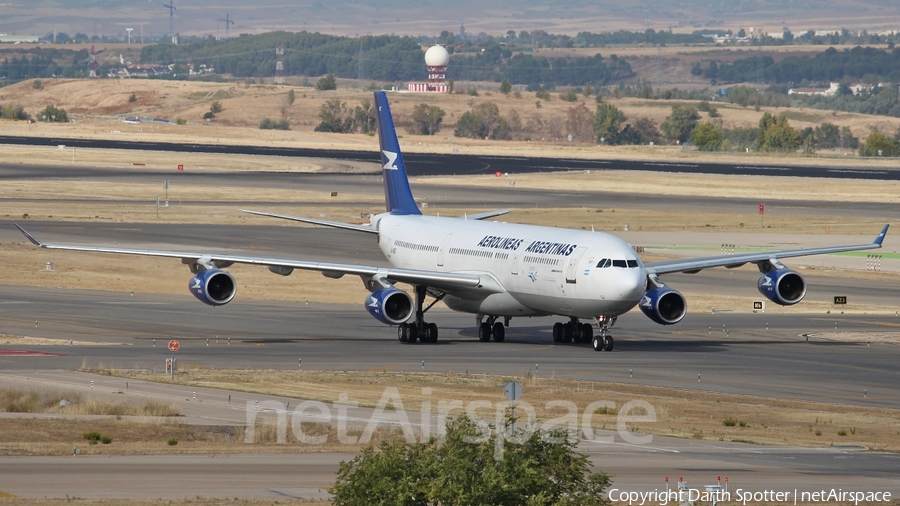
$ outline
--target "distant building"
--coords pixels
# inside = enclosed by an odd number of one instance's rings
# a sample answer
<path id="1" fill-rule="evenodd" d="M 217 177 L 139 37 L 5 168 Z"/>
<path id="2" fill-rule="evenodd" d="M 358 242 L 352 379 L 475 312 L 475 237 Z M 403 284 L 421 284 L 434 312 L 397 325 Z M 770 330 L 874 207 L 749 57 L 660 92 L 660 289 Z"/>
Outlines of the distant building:
<path id="1" fill-rule="evenodd" d="M 34 35 L 16 35 L 0 34 L 0 43 L 10 43 L 14 44 L 29 43 L 35 43 L 39 42 L 40 36 Z"/>

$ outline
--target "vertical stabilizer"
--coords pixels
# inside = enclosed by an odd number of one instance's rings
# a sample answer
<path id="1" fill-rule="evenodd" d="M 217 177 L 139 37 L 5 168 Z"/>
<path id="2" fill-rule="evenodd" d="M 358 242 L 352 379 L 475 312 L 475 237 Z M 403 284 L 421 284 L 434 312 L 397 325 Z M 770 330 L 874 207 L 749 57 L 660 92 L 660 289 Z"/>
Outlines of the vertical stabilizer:
<path id="1" fill-rule="evenodd" d="M 421 214 L 413 198 L 397 137 L 387 98 L 384 91 L 374 92 L 381 157 L 383 168 L 383 174 L 386 204 L 386 210 L 392 214 L 406 215 Z"/>

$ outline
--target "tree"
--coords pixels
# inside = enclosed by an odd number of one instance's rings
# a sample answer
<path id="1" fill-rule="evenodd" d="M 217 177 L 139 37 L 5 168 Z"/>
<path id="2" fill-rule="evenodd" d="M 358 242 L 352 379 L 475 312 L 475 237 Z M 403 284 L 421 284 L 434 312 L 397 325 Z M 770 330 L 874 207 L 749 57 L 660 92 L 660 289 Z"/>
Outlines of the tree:
<path id="1" fill-rule="evenodd" d="M 789 151 L 796 150 L 800 145 L 801 141 L 800 132 L 790 126 L 786 116 L 773 117 L 767 113 L 763 116 L 767 121 L 765 130 L 762 131 L 763 141 L 760 145 L 761 149 L 769 151 Z M 761 128 L 764 125 L 761 119 Z M 765 117 L 767 114 L 769 118 Z"/>
<path id="2" fill-rule="evenodd" d="M 577 438 L 567 438 L 565 432 L 526 431 L 520 428 L 514 435 L 491 430 L 488 435 L 472 420 L 464 416 L 448 423 L 445 442 L 440 443 L 434 438 L 422 443 L 383 442 L 377 450 L 370 445 L 352 460 L 340 464 L 337 478 L 332 491 L 335 506 L 402 505 L 537 505 L 597 506 L 610 504 L 602 495 L 612 479 L 603 472 L 591 473 L 588 457 L 576 451 Z M 503 448 L 502 454 L 495 452 L 498 447 Z"/>
<path id="3" fill-rule="evenodd" d="M 890 139 L 885 135 L 878 132 L 871 132 L 867 137 L 864 144 L 859 149 L 860 156 L 885 157 L 893 157 L 900 156 L 900 145 Z"/>
<path id="4" fill-rule="evenodd" d="M 583 103 L 569 108 L 567 112 L 566 128 L 568 132 L 576 142 L 592 142 L 595 137 L 593 129 L 593 118 L 589 109 Z"/>
<path id="5" fill-rule="evenodd" d="M 845 126 L 841 127 L 840 136 L 841 148 L 855 149 L 859 147 L 859 139 L 853 135 L 851 129 Z"/>
<path id="6" fill-rule="evenodd" d="M 294 104 L 295 100 L 295 94 L 294 89 L 290 89 L 287 95 L 287 99 L 286 100 L 288 105 L 291 106 Z"/>
<path id="7" fill-rule="evenodd" d="M 215 115 L 223 111 L 223 107 L 221 103 L 218 101 L 213 101 L 211 104 L 210 108 L 210 112 Z"/>
<path id="8" fill-rule="evenodd" d="M 353 124 L 353 119 L 348 117 L 348 109 L 346 104 L 337 98 L 327 100 L 320 108 L 319 112 L 320 124 L 314 130 L 318 132 L 325 132 L 342 133 L 349 132 Z"/>
<path id="9" fill-rule="evenodd" d="M 585 97 L 591 96 L 593 93 L 593 89 L 590 83 L 588 83 L 583 87 L 582 94 Z"/>
<path id="10" fill-rule="evenodd" d="M 486 102 L 472 107 L 472 109 L 461 116 L 457 123 L 455 135 L 459 137 L 466 137 L 480 139 L 498 139 L 502 140 L 509 139 L 511 134 L 508 122 L 499 113 L 499 107 L 495 104 Z"/>
<path id="11" fill-rule="evenodd" d="M 335 77 L 334 75 L 330 73 L 320 79 L 316 84 L 315 89 L 320 91 L 331 90 L 335 90 L 337 89 Z"/>
<path id="12" fill-rule="evenodd" d="M 814 129 L 814 134 L 816 145 L 821 148 L 827 149 L 840 147 L 841 143 L 841 136 L 839 126 L 829 123 L 823 123 Z"/>
<path id="13" fill-rule="evenodd" d="M 49 122 L 57 122 L 64 123 L 68 122 L 67 114 L 65 110 L 52 105 L 47 105 L 42 111 L 38 113 L 38 119 Z"/>
<path id="14" fill-rule="evenodd" d="M 499 90 L 501 94 L 508 95 L 512 90 L 512 86 L 509 80 L 510 79 L 504 79 L 501 84 Z"/>
<path id="15" fill-rule="evenodd" d="M 673 105 L 671 115 L 661 124 L 660 128 L 664 137 L 671 141 L 676 141 L 683 143 L 690 139 L 692 133 L 700 118 L 699 114 L 695 108 L 687 105 Z"/>
<path id="16" fill-rule="evenodd" d="M 435 106 L 430 106 L 424 102 L 415 106 L 411 115 L 411 121 L 407 126 L 407 130 L 410 134 L 419 135 L 433 135 L 438 132 L 446 112 L 439 107 Z"/>
<path id="17" fill-rule="evenodd" d="M 692 67 L 690 73 L 695 76 L 699 76 L 703 74 L 703 70 L 699 62 L 696 62 Z"/>
<path id="18" fill-rule="evenodd" d="M 661 139 L 661 135 L 659 130 L 653 122 L 653 121 L 645 117 L 639 118 L 631 125 L 640 138 L 640 144 L 648 144 L 650 143 L 659 144 Z"/>
<path id="19" fill-rule="evenodd" d="M 692 142 L 700 151 L 714 151 L 718 150 L 721 144 L 724 139 L 724 135 L 721 128 L 709 122 L 705 122 L 698 125 L 693 131 L 691 137 Z"/>
<path id="20" fill-rule="evenodd" d="M 364 99 L 354 108 L 353 113 L 352 130 L 367 134 L 374 133 L 376 129 L 376 113 L 372 101 L 368 99 Z"/>
<path id="21" fill-rule="evenodd" d="M 612 105 L 604 103 L 596 106 L 596 111 L 594 116 L 593 129 L 595 137 L 599 143 L 600 142 L 612 145 L 619 142 L 618 136 L 621 124 L 626 120 L 625 115 L 619 109 Z"/>

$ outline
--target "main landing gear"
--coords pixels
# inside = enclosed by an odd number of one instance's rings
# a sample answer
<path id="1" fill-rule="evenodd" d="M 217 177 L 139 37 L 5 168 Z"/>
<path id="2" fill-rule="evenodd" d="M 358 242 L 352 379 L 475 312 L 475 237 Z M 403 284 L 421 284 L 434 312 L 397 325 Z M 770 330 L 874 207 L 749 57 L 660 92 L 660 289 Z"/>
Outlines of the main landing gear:
<path id="1" fill-rule="evenodd" d="M 565 323 L 558 322 L 553 326 L 552 335 L 553 341 L 557 343 L 591 343 L 595 351 L 612 351 L 614 347 L 614 341 L 609 332 L 609 328 L 614 325 L 616 318 L 611 318 L 602 316 L 597 318 L 600 328 L 597 336 L 593 336 L 593 328 L 591 324 L 585 323 L 580 323 L 578 318 L 572 317 L 569 322 Z"/>
<path id="2" fill-rule="evenodd" d="M 509 325 L 510 317 L 504 317 L 504 323 L 496 320 L 500 317 L 494 316 L 487 316 L 486 321 L 484 315 L 479 315 L 477 319 L 479 330 L 479 340 L 482 342 L 489 342 L 492 336 L 495 342 L 503 342 L 505 339 L 505 327 Z"/>
<path id="3" fill-rule="evenodd" d="M 398 340 L 402 343 L 414 343 L 418 340 L 424 343 L 436 343 L 438 339 L 438 326 L 434 323 L 425 323 L 423 314 L 443 298 L 443 293 L 436 297 L 434 302 L 424 308 L 424 303 L 427 290 L 425 286 L 415 285 L 416 299 L 416 306 L 415 321 L 408 323 L 401 323 L 398 327 Z"/>

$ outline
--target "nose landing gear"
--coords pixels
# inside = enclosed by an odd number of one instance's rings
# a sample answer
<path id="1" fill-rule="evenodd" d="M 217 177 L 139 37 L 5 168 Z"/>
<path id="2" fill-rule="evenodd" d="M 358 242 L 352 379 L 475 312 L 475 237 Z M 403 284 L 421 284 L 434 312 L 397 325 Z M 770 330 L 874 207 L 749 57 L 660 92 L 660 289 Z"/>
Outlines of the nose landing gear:
<path id="1" fill-rule="evenodd" d="M 600 326 L 599 334 L 592 339 L 592 346 L 595 351 L 612 351 L 614 347 L 614 342 L 613 338 L 609 332 L 610 327 L 614 325 L 616 321 L 615 317 L 598 316 L 597 321 Z"/>

